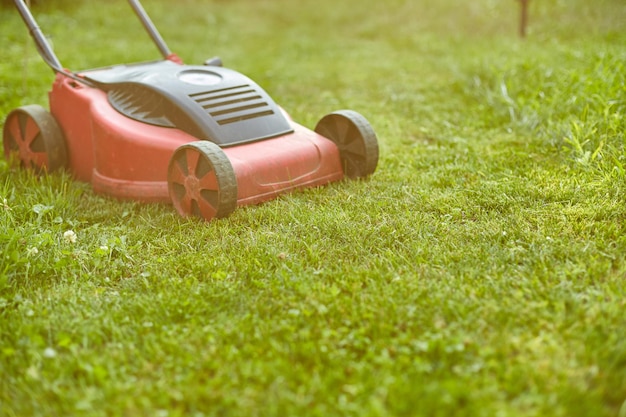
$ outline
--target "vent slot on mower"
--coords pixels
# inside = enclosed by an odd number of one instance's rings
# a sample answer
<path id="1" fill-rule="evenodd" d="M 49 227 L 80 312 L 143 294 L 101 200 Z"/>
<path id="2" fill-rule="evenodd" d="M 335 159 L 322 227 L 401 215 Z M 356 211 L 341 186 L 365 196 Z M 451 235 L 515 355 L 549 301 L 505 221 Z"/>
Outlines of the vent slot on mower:
<path id="1" fill-rule="evenodd" d="M 120 112 L 136 120 L 154 125 L 166 127 L 175 127 L 174 123 L 168 116 L 167 103 L 155 92 L 151 90 L 143 88 L 136 88 L 132 89 L 119 89 L 108 91 L 108 98 L 111 105 Z"/>
<path id="2" fill-rule="evenodd" d="M 274 111 L 261 94 L 249 85 L 238 86 L 206 92 L 191 94 L 190 97 L 205 109 L 210 116 L 220 125 L 224 125 L 244 120 L 273 115 Z"/>

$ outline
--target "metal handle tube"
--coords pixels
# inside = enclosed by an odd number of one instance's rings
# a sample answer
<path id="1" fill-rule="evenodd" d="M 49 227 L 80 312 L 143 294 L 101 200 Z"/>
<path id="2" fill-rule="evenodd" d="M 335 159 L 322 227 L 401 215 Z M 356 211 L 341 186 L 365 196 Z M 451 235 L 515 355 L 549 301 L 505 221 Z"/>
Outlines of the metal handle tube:
<path id="1" fill-rule="evenodd" d="M 172 55 L 170 50 L 161 36 L 153 23 L 138 0 L 128 0 L 131 6 L 155 44 L 163 56 L 166 59 Z"/>
<path id="2" fill-rule="evenodd" d="M 29 9 L 26 5 L 23 0 L 15 0 L 15 4 L 24 22 L 28 28 L 31 36 L 35 42 L 38 50 L 44 61 L 56 72 L 65 72 L 61 64 L 48 41 L 36 22 Z"/>
<path id="3" fill-rule="evenodd" d="M 28 28 L 30 35 L 34 41 L 40 55 L 46 64 L 56 73 L 60 73 L 74 80 L 87 85 L 93 85 L 90 82 L 63 68 L 47 39 L 37 24 L 29 9 L 23 0 L 15 0 L 14 2 L 24 22 Z"/>

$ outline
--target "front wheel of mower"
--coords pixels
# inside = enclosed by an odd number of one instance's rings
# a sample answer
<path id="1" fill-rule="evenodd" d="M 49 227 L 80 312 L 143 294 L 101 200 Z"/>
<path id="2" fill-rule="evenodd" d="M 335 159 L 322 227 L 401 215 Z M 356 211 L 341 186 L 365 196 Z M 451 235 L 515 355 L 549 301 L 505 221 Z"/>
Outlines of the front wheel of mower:
<path id="1" fill-rule="evenodd" d="M 3 131 L 3 143 L 5 157 L 9 160 L 19 161 L 21 166 L 39 172 L 52 172 L 67 166 L 67 150 L 62 132 L 53 116 L 40 105 L 27 105 L 14 110 L 7 116 Z"/>
<path id="2" fill-rule="evenodd" d="M 228 216 L 236 208 L 237 200 L 237 183 L 235 174 L 229 159 L 219 146 L 211 142 L 205 141 L 197 141 L 180 146 L 174 153 L 170 161 L 168 171 L 168 187 L 171 200 L 178 213 L 185 217 L 194 216 L 209 220 Z"/>
<path id="3" fill-rule="evenodd" d="M 379 152 L 377 137 L 373 129 L 365 117 L 353 110 L 342 110 L 325 115 L 315 127 L 315 132 L 333 141 L 339 149 L 342 167 L 345 175 L 350 178 L 358 178 L 365 177 L 373 173 L 377 167 Z"/>

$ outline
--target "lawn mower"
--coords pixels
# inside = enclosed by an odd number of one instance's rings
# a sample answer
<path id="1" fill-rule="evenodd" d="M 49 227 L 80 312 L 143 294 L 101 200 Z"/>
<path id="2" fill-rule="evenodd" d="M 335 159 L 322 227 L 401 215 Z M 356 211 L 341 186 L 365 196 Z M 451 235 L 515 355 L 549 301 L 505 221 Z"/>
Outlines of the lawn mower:
<path id="1" fill-rule="evenodd" d="M 223 67 L 219 58 L 208 59 L 203 65 L 187 65 L 169 49 L 139 1 L 129 0 L 130 5 L 161 54 L 163 59 L 73 72 L 63 67 L 23 0 L 15 0 L 15 4 L 37 47 L 39 54 L 56 75 L 49 95 L 49 112 L 39 105 L 26 105 L 9 112 L 3 128 L 4 155 L 29 170 L 51 172 L 58 169 L 68 169 L 76 179 L 91 183 L 95 192 L 123 199 L 133 199 L 146 202 L 170 202 L 182 216 L 196 216 L 208 220 L 227 216 L 238 206 L 263 202 L 291 190 L 322 185 L 345 178 L 366 177 L 375 171 L 378 159 L 378 143 L 373 129 L 364 117 L 350 109 L 333 112 L 321 118 L 314 129 L 310 130 L 298 124 L 256 83 L 239 72 Z"/>

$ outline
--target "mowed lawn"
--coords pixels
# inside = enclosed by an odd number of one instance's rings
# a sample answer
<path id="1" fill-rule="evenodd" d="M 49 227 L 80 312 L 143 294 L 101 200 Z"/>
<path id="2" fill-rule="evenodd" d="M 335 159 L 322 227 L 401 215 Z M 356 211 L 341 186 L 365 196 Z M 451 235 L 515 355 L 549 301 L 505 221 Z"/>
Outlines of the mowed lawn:
<path id="1" fill-rule="evenodd" d="M 168 43 L 188 63 L 198 64 L 218 54 L 226 65 L 253 78 L 300 123 L 312 128 L 322 116 L 337 109 L 354 109 L 367 117 L 377 132 L 380 148 L 379 167 L 372 177 L 292 193 L 261 205 L 238 208 L 230 217 L 208 223 L 179 217 L 171 206 L 122 202 L 97 194 L 65 172 L 38 177 L 0 161 L 0 416 L 626 416 L 626 121 L 626 3 L 622 0 L 530 0 L 528 37 L 518 38 L 519 1 L 392 0 L 231 0 L 144 0 L 144 5 Z M 160 58 L 128 6 L 122 1 L 58 1 L 37 2 L 32 9 L 65 66 L 74 70 Z M 53 75 L 38 56 L 15 9 L 0 6 L 0 124 L 14 107 L 46 103 Z"/>

